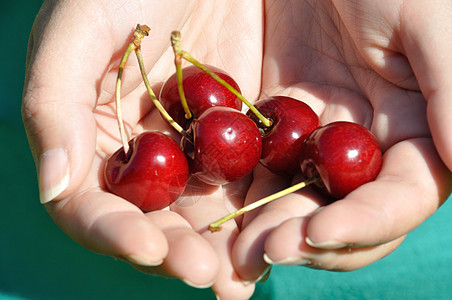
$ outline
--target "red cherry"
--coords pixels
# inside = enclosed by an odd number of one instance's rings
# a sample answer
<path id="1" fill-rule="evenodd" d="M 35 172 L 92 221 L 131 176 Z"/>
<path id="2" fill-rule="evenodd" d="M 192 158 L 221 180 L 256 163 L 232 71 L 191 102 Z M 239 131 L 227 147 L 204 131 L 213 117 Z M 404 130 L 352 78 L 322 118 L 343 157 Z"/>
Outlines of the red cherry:
<path id="1" fill-rule="evenodd" d="M 299 172 L 299 154 L 305 138 L 315 129 L 320 125 L 318 116 L 308 105 L 301 101 L 289 97 L 281 96 L 277 96 L 260 100 L 253 105 L 264 115 L 272 121 L 272 127 L 265 127 L 260 119 L 250 110 L 246 113 L 257 125 L 261 129 L 263 148 L 260 162 L 271 171 L 277 174 L 294 174 Z"/>
<path id="2" fill-rule="evenodd" d="M 164 134 L 159 132 L 145 132 L 136 137 L 129 142 L 130 147 L 129 154 L 129 158 L 127 158 L 122 148 L 116 151 L 107 161 L 104 175 L 107 186 L 110 191 L 134 204 L 145 212 L 162 209 L 174 202 L 181 195 L 185 188 L 188 178 L 188 164 L 185 155 L 180 149 L 176 142 Z"/>
<path id="3" fill-rule="evenodd" d="M 262 144 L 259 130 L 253 121 L 245 115 L 234 109 L 227 107 L 213 107 L 208 109 L 196 120 L 192 124 L 189 130 L 193 137 L 194 143 L 192 144 L 185 138 L 182 139 L 183 148 L 189 157 L 190 173 L 205 183 L 213 185 L 222 185 L 235 181 L 251 172 L 259 161 L 262 150 Z"/>
<path id="4" fill-rule="evenodd" d="M 197 118 L 207 109 L 214 106 L 221 106 L 230 107 L 240 111 L 242 107 L 242 101 L 225 87 L 199 68 L 195 66 L 190 66 L 183 69 L 183 87 L 188 106 L 194 117 Z M 189 123 L 186 119 L 179 95 L 176 74 L 173 74 L 164 84 L 160 93 L 160 100 L 163 106 L 173 119 L 184 128 L 188 128 Z M 206 65 L 208 68 L 240 92 L 238 85 L 230 76 L 223 71 L 215 67 Z"/>
<path id="5" fill-rule="evenodd" d="M 369 130 L 362 126 L 356 123 L 339 121 L 331 123 L 320 127 L 313 131 L 306 139 L 301 152 L 301 170 L 303 175 L 307 178 L 317 175 L 320 179 L 313 184 L 334 198 L 340 199 L 363 184 L 374 180 L 380 171 L 382 163 L 382 153 L 377 140 Z"/>

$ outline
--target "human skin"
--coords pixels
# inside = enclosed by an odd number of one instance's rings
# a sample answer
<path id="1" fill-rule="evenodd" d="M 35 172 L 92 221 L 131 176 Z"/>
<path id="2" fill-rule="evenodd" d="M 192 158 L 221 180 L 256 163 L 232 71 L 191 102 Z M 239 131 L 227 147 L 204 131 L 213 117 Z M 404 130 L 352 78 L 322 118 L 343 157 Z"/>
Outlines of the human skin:
<path id="1" fill-rule="evenodd" d="M 452 180 L 452 117 L 451 30 L 452 5 L 449 0 L 421 1 L 407 5 L 405 1 L 208 1 L 46 1 L 35 22 L 30 39 L 24 91 L 23 118 L 37 167 L 41 198 L 52 219 L 75 241 L 96 252 L 122 258 L 140 271 L 170 277 L 177 277 L 196 287 L 210 286 L 221 299 L 250 297 L 254 289 L 254 282 L 262 277 L 272 264 L 299 264 L 321 269 L 350 270 L 365 266 L 388 254 L 398 247 L 407 234 L 437 210 L 451 192 Z M 169 40 L 170 32 L 175 29 L 182 31 L 182 47 L 202 62 L 224 69 L 236 80 L 246 98 L 254 100 L 271 95 L 287 95 L 307 102 L 320 117 L 322 124 L 339 120 L 356 121 L 372 130 L 385 153 L 382 171 L 377 179 L 349 194 L 345 199 L 320 208 L 325 200 L 309 189 L 285 197 L 247 214 L 243 218 L 225 224 L 222 231 L 213 233 L 206 230 L 208 224 L 237 208 L 290 185 L 293 180 L 272 174 L 259 165 L 249 177 L 230 185 L 212 189 L 191 181 L 184 197 L 169 209 L 144 214 L 128 202 L 106 191 L 102 173 L 106 158 L 121 146 L 114 110 L 113 97 L 118 64 L 137 23 L 150 25 L 151 33 L 142 43 L 143 56 L 151 83 L 156 90 L 175 70 Z M 143 86 L 137 64 L 132 53 L 125 69 L 121 99 L 124 120 L 130 137 L 150 129 L 161 129 L 178 138 L 152 105 Z"/>

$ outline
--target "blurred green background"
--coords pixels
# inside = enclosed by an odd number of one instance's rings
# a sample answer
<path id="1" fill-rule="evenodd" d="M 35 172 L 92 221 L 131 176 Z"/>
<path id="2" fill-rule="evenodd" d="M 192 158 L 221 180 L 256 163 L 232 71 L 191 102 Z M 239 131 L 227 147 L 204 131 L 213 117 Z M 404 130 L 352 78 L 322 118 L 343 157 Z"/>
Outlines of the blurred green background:
<path id="1" fill-rule="evenodd" d="M 36 1 L 3 1 L 0 13 L 1 62 L 0 83 L 0 155 L 2 162 L 0 169 L 1 204 L 0 221 L 0 299 L 215 299 L 214 295 L 209 289 L 199 290 L 189 287 L 177 280 L 165 279 L 140 273 L 122 262 L 90 252 L 67 237 L 52 221 L 39 203 L 35 170 L 21 120 L 20 111 L 27 41 L 34 18 L 42 2 Z M 307 269 L 302 267 L 274 267 L 268 281 L 257 285 L 253 299 L 452 299 L 452 250 L 452 198 L 437 213 L 409 235 L 405 242 L 394 253 L 370 266 L 353 272 L 337 273 Z"/>

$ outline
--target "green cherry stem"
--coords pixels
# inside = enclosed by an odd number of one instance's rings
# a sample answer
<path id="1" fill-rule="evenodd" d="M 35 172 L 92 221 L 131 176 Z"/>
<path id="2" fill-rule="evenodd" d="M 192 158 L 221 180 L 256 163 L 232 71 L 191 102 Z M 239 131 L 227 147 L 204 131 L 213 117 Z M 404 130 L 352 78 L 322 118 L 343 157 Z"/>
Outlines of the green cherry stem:
<path id="1" fill-rule="evenodd" d="M 167 120 L 172 127 L 182 135 L 187 138 L 193 143 L 193 138 L 174 120 L 164 108 L 156 96 L 150 84 L 145 70 L 144 63 L 142 55 L 140 48 L 136 48 L 135 51 L 139 65 L 140 70 L 144 83 L 149 95 L 155 106 L 166 120 Z"/>
<path id="2" fill-rule="evenodd" d="M 122 78 L 125 65 L 128 59 L 131 52 L 140 47 L 142 39 L 149 34 L 150 27 L 138 24 L 134 32 L 132 42 L 128 46 L 122 58 L 119 66 L 117 78 L 116 82 L 115 95 L 115 99 L 116 113 L 118 125 L 120 133 L 121 140 L 123 145 L 123 149 L 127 156 L 129 150 L 128 140 L 125 130 L 120 103 L 121 93 Z"/>
<path id="3" fill-rule="evenodd" d="M 173 31 L 171 34 L 171 40 L 173 44 L 173 48 L 175 49 L 176 57 L 178 54 L 182 58 L 186 60 L 194 65 L 206 73 L 222 85 L 237 97 L 244 103 L 249 107 L 249 108 L 266 127 L 270 127 L 272 124 L 272 122 L 260 113 L 254 105 L 250 102 L 239 92 L 233 87 L 219 76 L 193 57 L 191 54 L 181 49 L 180 45 L 181 35 L 179 31 Z"/>
<path id="4" fill-rule="evenodd" d="M 171 34 L 171 43 L 174 53 L 174 62 L 176 69 L 176 73 L 178 90 L 182 106 L 184 110 L 186 119 L 192 119 L 192 114 L 188 106 L 183 87 L 183 82 L 182 59 L 182 53 L 181 49 L 180 44 L 181 37 L 180 32 L 176 31 Z"/>
<path id="5" fill-rule="evenodd" d="M 317 181 L 319 178 L 318 176 L 314 176 L 309 179 L 294 185 L 290 187 L 269 196 L 261 199 L 250 204 L 214 222 L 209 225 L 208 229 L 212 232 L 221 230 L 221 225 L 226 222 L 254 209 L 277 199 L 294 192 L 307 186 Z"/>

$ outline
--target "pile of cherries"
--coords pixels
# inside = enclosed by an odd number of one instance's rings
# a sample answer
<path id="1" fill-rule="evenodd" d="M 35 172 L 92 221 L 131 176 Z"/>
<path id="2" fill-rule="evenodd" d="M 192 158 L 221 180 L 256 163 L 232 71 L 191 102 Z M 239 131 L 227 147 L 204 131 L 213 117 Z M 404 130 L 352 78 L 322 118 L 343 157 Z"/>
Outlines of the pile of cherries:
<path id="1" fill-rule="evenodd" d="M 174 121 L 178 123 L 184 130 L 180 145 L 167 135 L 156 131 L 145 132 L 130 140 L 127 154 L 122 146 L 108 159 L 105 169 L 105 178 L 109 191 L 133 203 L 145 212 L 165 208 L 179 198 L 183 192 L 190 176 L 210 185 L 223 185 L 237 180 L 248 174 L 260 163 L 276 174 L 292 176 L 301 172 L 304 177 L 311 180 L 315 188 L 336 199 L 340 199 L 360 186 L 375 179 L 381 169 L 382 153 L 376 138 L 363 126 L 350 122 L 336 122 L 320 126 L 319 116 L 304 102 L 285 96 L 275 96 L 257 101 L 254 106 L 271 125 L 264 124 L 263 119 L 250 110 L 246 114 L 242 113 L 242 101 L 236 95 L 241 92 L 236 82 L 225 72 L 212 66 L 205 66 L 228 84 L 221 83 L 199 67 L 193 65 L 183 69 L 183 80 L 175 74 L 164 83 L 159 96 L 159 101 Z M 180 86 L 192 115 L 188 117 L 181 103 Z"/>

